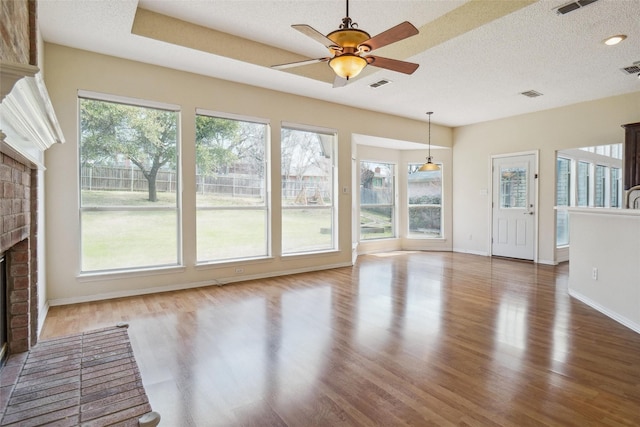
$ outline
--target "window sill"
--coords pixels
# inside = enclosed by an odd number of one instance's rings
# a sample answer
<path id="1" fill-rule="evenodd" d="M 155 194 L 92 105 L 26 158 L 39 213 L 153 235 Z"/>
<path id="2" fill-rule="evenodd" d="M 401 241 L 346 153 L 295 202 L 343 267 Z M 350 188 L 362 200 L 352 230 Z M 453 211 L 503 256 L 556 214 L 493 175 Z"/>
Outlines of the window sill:
<path id="1" fill-rule="evenodd" d="M 168 266 L 166 267 L 161 267 L 141 269 L 136 269 L 112 271 L 107 271 L 92 273 L 80 273 L 77 277 L 78 282 L 94 282 L 108 280 L 118 280 L 124 278 L 138 277 L 158 275 L 177 273 L 182 273 L 186 271 L 185 266 Z"/>
<path id="2" fill-rule="evenodd" d="M 195 268 L 197 270 L 205 270 L 217 268 L 226 268 L 239 265 L 250 263 L 263 263 L 270 262 L 274 260 L 274 258 L 270 256 L 267 257 L 243 258 L 229 260 L 213 261 L 196 263 Z"/>

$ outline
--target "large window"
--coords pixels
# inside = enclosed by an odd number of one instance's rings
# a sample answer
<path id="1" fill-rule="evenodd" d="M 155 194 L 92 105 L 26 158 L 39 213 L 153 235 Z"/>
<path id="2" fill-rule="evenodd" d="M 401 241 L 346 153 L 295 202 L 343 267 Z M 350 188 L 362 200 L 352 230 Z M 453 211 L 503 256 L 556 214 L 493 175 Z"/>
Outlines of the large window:
<path id="1" fill-rule="evenodd" d="M 282 226 L 282 254 L 292 254 L 332 250 L 336 250 L 337 232 L 335 224 L 336 209 L 334 191 L 336 159 L 335 154 L 336 133 L 292 125 L 283 125 L 281 132 Z"/>
<path id="2" fill-rule="evenodd" d="M 422 164 L 409 164 L 408 169 L 407 187 L 408 207 L 409 237 L 417 237 L 438 238 L 442 238 L 442 165 L 440 170 L 436 171 L 428 171 L 422 172 L 418 170 Z"/>
<path id="3" fill-rule="evenodd" d="M 395 237 L 395 165 L 388 163 L 384 163 L 361 161 L 360 166 L 360 240 L 368 240 Z"/>
<path id="4" fill-rule="evenodd" d="M 203 111 L 198 111 L 196 118 L 196 166 L 197 258 L 198 262 L 212 262 L 233 259 L 264 257 L 269 254 L 268 230 L 268 210 L 265 151 L 267 146 L 268 125 L 261 122 L 222 117 Z"/>
<path id="5" fill-rule="evenodd" d="M 556 204 L 557 208 L 556 213 L 556 240 L 557 246 L 564 246 L 569 244 L 568 211 L 561 208 L 570 206 L 571 200 L 571 160 L 567 158 L 557 157 L 557 163 Z"/>
<path id="6" fill-rule="evenodd" d="M 622 192 L 621 186 L 622 144 L 614 144 L 563 150 L 557 153 L 556 188 L 556 241 L 558 247 L 569 245 L 569 216 L 567 207 L 571 206 L 590 207 L 620 207 Z"/>
<path id="7" fill-rule="evenodd" d="M 179 117 L 177 107 L 167 106 L 127 104 L 127 100 L 90 97 L 79 98 L 80 180 L 81 261 L 81 271 L 90 272 L 176 265 L 180 263 L 179 212 L 179 179 L 177 158 Z"/>

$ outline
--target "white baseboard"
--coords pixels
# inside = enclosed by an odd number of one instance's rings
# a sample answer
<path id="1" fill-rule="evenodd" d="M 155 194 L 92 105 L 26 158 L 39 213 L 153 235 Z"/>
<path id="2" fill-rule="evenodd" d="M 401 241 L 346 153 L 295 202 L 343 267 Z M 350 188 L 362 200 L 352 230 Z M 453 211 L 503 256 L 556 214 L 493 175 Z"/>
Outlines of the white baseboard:
<path id="1" fill-rule="evenodd" d="M 39 308 L 38 315 L 37 336 L 39 337 L 45 322 L 46 317 L 48 313 L 50 305 L 49 304 L 46 300 L 43 306 Z"/>
<path id="2" fill-rule="evenodd" d="M 470 254 L 482 256 L 490 256 L 488 252 L 483 251 L 467 250 L 469 249 L 455 248 L 454 246 L 453 251 L 453 252 Z"/>
<path id="3" fill-rule="evenodd" d="M 212 279 L 207 281 L 195 282 L 164 286 L 111 292 L 91 295 L 66 298 L 51 299 L 47 301 L 47 307 L 82 303 L 134 296 L 181 290 L 189 289 L 208 286 L 232 284 L 231 283 L 288 275 L 345 267 L 351 267 L 352 263 L 346 263 L 332 264 L 319 267 L 313 267 L 274 272 L 273 273 L 239 276 L 234 276 L 226 278 Z M 43 323 L 46 316 L 42 316 Z"/>
<path id="4" fill-rule="evenodd" d="M 538 259 L 537 263 L 539 264 L 550 265 L 558 265 L 558 263 L 552 260 L 548 260 Z"/>
<path id="5" fill-rule="evenodd" d="M 579 300 L 589 306 L 602 313 L 621 324 L 640 334 L 640 324 L 637 323 L 615 312 L 611 311 L 578 292 L 569 289 L 569 295 Z"/>

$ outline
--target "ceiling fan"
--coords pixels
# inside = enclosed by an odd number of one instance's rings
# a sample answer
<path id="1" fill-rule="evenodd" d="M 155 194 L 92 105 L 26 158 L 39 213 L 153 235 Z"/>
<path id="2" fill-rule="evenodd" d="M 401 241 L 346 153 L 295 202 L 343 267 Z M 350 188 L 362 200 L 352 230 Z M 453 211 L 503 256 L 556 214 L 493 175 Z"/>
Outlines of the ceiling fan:
<path id="1" fill-rule="evenodd" d="M 418 29 L 407 21 L 401 23 L 373 37 L 366 32 L 357 28 L 358 24 L 352 21 L 349 15 L 349 0 L 346 0 L 346 15 L 338 29 L 325 36 L 310 26 L 305 24 L 292 25 L 293 28 L 327 47 L 332 56 L 270 66 L 275 69 L 283 69 L 323 62 L 327 62 L 336 74 L 336 78 L 334 82 L 334 87 L 340 87 L 345 85 L 349 79 L 355 77 L 368 65 L 408 74 L 412 74 L 417 69 L 419 64 L 367 54 L 374 50 L 409 37 L 418 34 Z"/>

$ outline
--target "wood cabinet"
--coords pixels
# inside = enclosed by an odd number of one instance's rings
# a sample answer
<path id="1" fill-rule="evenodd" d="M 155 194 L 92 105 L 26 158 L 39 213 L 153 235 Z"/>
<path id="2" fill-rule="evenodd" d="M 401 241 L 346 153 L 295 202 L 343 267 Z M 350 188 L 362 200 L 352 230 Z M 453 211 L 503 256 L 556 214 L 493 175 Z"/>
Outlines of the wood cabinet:
<path id="1" fill-rule="evenodd" d="M 640 185 L 640 122 L 622 125 L 625 130 L 624 161 L 623 188 L 625 191 L 635 186 Z"/>

